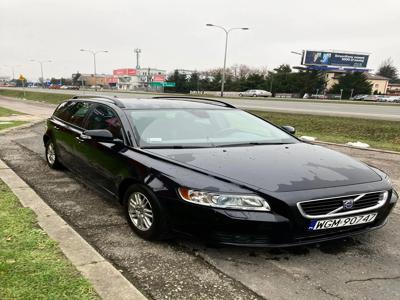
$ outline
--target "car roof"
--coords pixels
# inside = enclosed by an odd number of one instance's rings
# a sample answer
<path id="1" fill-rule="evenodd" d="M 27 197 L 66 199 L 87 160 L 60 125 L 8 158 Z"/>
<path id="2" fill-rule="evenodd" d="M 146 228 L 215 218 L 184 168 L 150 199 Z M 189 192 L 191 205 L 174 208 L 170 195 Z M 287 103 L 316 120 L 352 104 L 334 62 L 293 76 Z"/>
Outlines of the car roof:
<path id="1" fill-rule="evenodd" d="M 139 98 L 123 98 L 96 96 L 91 97 L 85 96 L 76 96 L 71 100 L 79 100 L 92 101 L 100 103 L 109 104 L 113 104 L 123 109 L 177 109 L 181 108 L 192 109 L 224 109 L 235 108 L 235 107 L 227 103 L 217 100 L 205 98 L 189 97 L 173 97 L 175 96 L 167 97 Z"/>

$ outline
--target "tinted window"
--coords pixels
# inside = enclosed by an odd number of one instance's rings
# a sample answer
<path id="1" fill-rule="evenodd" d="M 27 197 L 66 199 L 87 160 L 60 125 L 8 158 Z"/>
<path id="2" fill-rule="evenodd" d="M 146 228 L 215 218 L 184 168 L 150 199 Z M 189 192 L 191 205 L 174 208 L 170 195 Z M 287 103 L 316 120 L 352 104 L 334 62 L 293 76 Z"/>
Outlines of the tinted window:
<path id="1" fill-rule="evenodd" d="M 65 120 L 65 113 L 67 109 L 76 104 L 76 102 L 67 101 L 69 102 L 64 102 L 59 105 L 54 113 L 54 117 L 55 116 L 61 119 Z"/>
<path id="2" fill-rule="evenodd" d="M 57 110 L 54 114 L 57 117 L 69 123 L 82 127 L 83 122 L 89 109 L 91 104 L 90 104 L 86 102 L 79 102 L 69 101 L 71 102 L 66 102 L 60 105 Z"/>
<path id="3" fill-rule="evenodd" d="M 97 105 L 90 114 L 87 123 L 86 128 L 90 130 L 97 129 L 106 129 L 110 131 L 115 138 L 123 139 L 122 132 L 122 126 L 120 121 L 116 113 L 110 108 L 104 105 Z"/>
<path id="4" fill-rule="evenodd" d="M 73 108 L 70 112 L 71 114 L 69 119 L 69 123 L 82 127 L 83 122 L 89 110 L 91 104 L 90 104 L 86 102 L 78 102 Z"/>

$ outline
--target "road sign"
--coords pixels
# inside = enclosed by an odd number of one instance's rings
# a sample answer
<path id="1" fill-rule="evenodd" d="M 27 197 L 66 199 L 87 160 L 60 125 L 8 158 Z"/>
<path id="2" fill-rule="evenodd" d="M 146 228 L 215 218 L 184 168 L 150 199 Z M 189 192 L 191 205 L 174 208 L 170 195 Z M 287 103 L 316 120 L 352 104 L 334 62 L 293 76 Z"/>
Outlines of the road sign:
<path id="1" fill-rule="evenodd" d="M 27 79 L 21 74 L 20 73 L 19 80 L 24 81 Z"/>
<path id="2" fill-rule="evenodd" d="M 159 86 L 162 87 L 175 87 L 176 85 L 176 83 L 174 82 L 150 82 L 150 86 L 155 87 Z"/>

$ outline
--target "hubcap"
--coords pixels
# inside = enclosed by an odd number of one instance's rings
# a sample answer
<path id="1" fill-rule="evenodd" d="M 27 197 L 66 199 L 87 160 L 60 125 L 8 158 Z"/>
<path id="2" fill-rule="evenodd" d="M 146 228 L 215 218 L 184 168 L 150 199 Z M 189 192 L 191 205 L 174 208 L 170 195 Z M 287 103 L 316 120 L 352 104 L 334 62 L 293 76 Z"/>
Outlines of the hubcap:
<path id="1" fill-rule="evenodd" d="M 47 151 L 47 158 L 48 162 L 52 165 L 55 163 L 56 157 L 55 151 L 53 143 L 49 143 Z"/>
<path id="2" fill-rule="evenodd" d="M 153 223 L 153 213 L 151 205 L 149 201 L 145 195 L 139 192 L 135 192 L 130 195 L 129 200 L 128 212 L 131 220 L 135 227 L 136 227 L 140 230 L 145 231 L 149 230 Z"/>

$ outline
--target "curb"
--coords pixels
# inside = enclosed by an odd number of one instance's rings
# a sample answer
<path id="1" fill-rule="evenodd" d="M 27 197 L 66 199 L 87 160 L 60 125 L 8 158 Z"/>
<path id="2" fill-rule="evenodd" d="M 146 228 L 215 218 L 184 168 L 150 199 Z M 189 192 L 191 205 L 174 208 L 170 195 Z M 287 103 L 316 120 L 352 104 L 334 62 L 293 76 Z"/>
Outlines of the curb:
<path id="1" fill-rule="evenodd" d="M 359 150 L 369 151 L 376 152 L 386 153 L 391 154 L 395 154 L 400 155 L 400 152 L 388 150 L 379 149 L 375 148 L 362 148 L 341 144 L 330 142 L 319 141 L 315 141 L 310 143 L 315 144 L 330 145 L 337 146 L 354 149 Z"/>
<path id="2" fill-rule="evenodd" d="M 39 225 L 50 237 L 58 243 L 62 251 L 71 262 L 92 285 L 97 293 L 102 299 L 111 300 L 144 300 L 148 299 L 110 263 L 89 244 L 50 207 L 10 168 L 0 159 L 0 177 L 16 196 L 24 207 L 28 207 L 36 214 Z"/>

